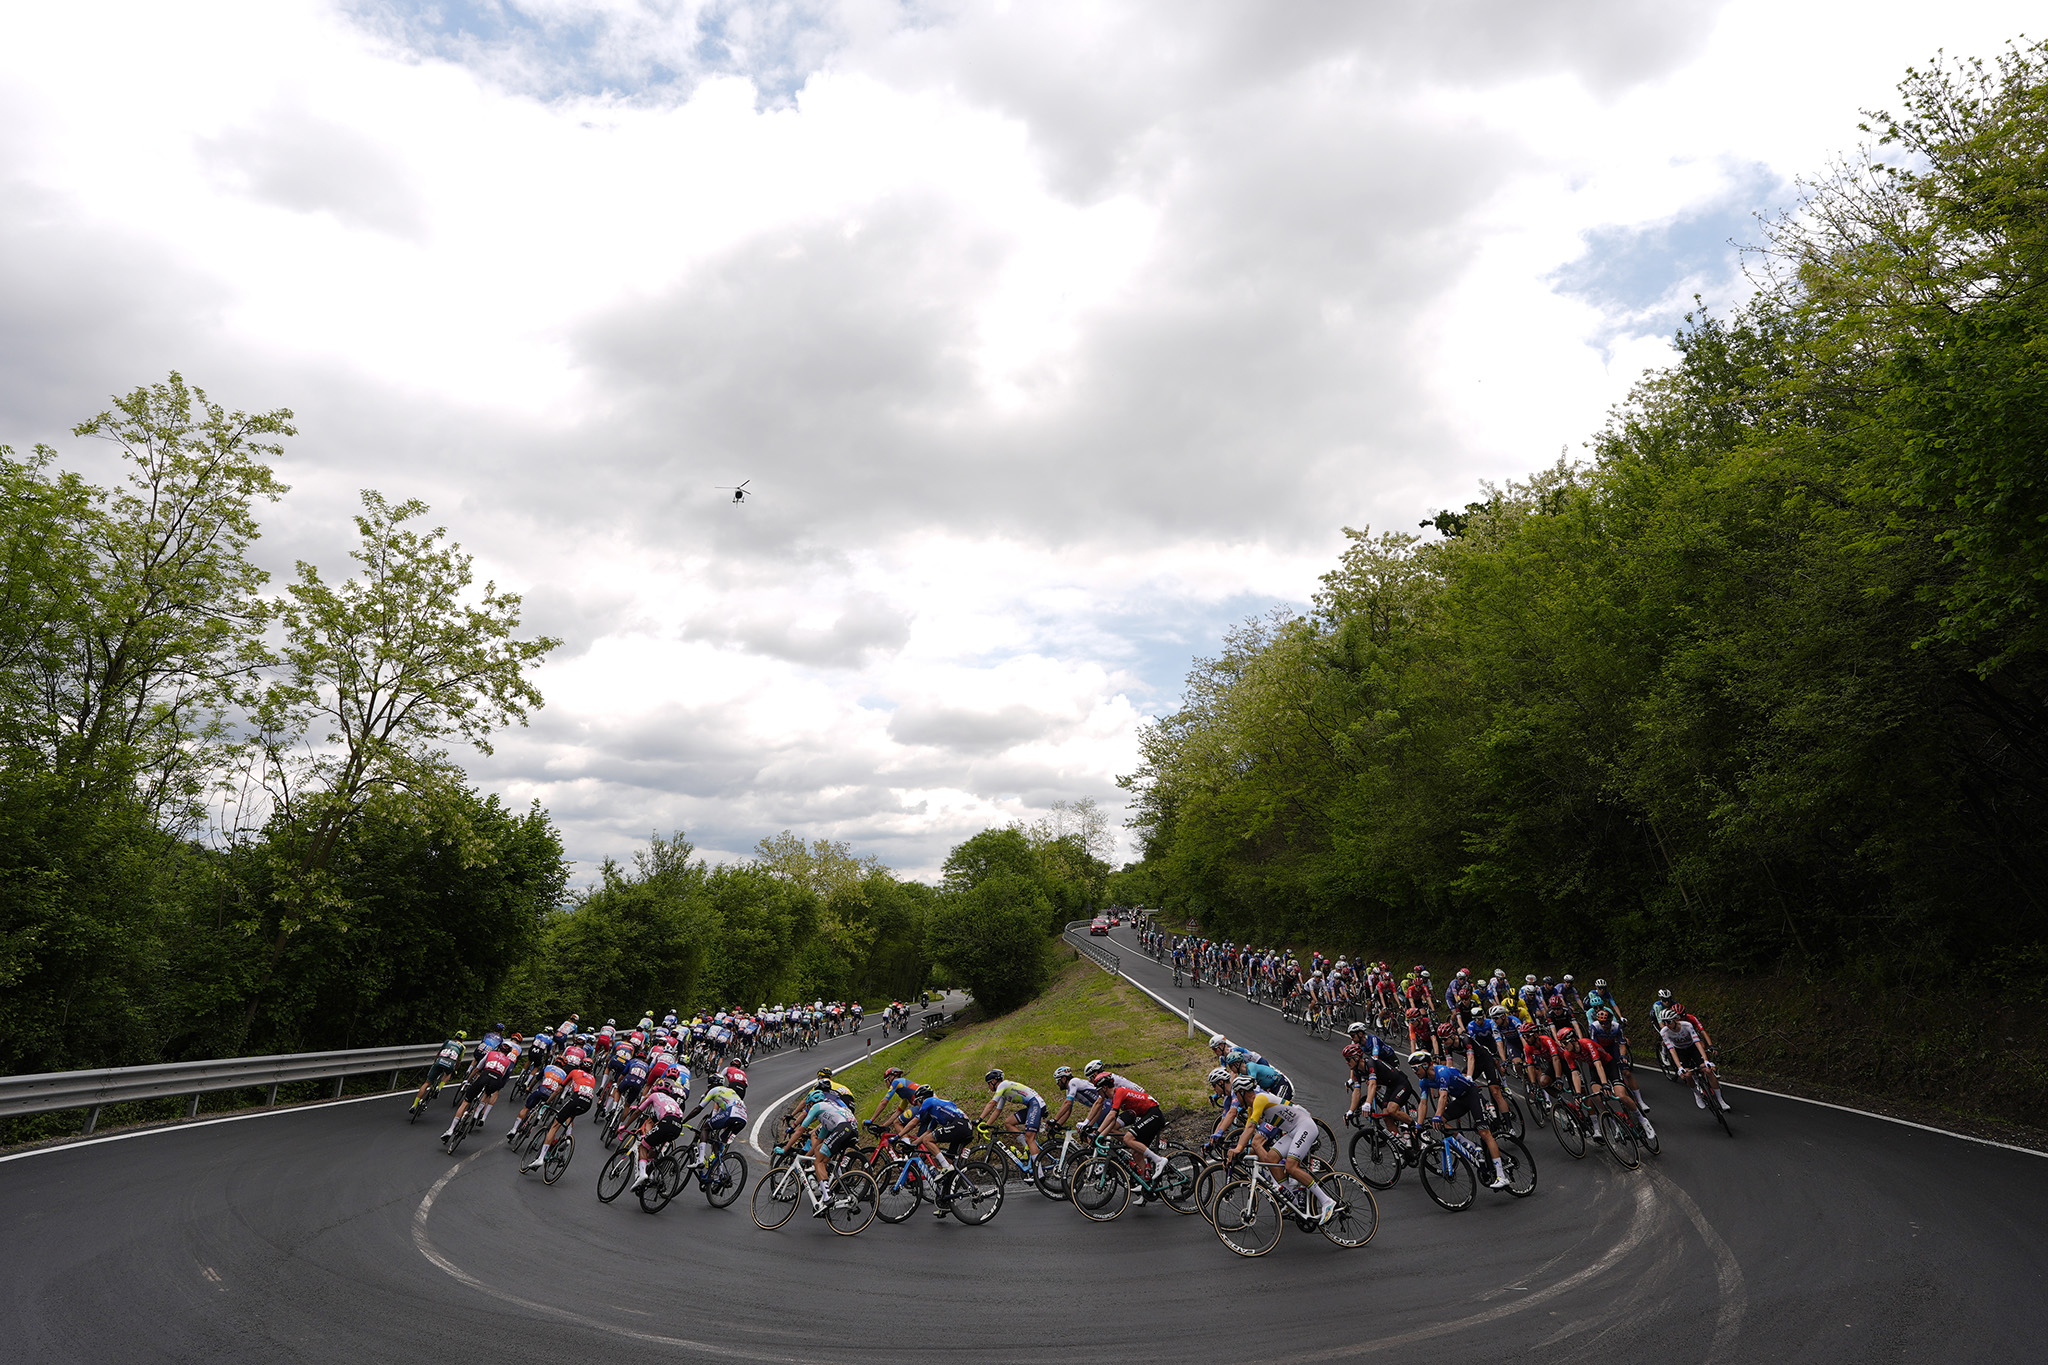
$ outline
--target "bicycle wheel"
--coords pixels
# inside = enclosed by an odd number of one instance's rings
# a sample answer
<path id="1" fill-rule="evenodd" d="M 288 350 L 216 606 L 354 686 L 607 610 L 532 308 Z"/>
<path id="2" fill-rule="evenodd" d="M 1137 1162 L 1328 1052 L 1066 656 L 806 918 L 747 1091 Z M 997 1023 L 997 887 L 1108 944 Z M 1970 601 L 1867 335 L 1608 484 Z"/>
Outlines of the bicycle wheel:
<path id="1" fill-rule="evenodd" d="M 916 1212 L 924 1192 L 924 1181 L 920 1171 L 899 1160 L 885 1167 L 878 1180 L 877 1215 L 886 1223 L 901 1224 Z"/>
<path id="2" fill-rule="evenodd" d="M 878 1190 L 874 1178 L 865 1171 L 856 1169 L 842 1172 L 833 1182 L 829 1195 L 827 1221 L 835 1233 L 848 1236 L 858 1234 L 875 1219 L 878 1201 Z"/>
<path id="3" fill-rule="evenodd" d="M 957 1221 L 970 1226 L 979 1226 L 988 1222 L 1000 1211 L 1005 1197 L 1005 1186 L 993 1167 L 984 1162 L 969 1160 L 956 1165 L 952 1186 L 951 1213 Z"/>
<path id="4" fill-rule="evenodd" d="M 1431 1200 L 1447 1211 L 1461 1211 L 1470 1207 L 1476 1197 L 1477 1177 L 1469 1161 L 1443 1138 L 1433 1137 L 1426 1140 L 1418 1165 L 1423 1187 Z"/>
<path id="5" fill-rule="evenodd" d="M 1312 1157 L 1319 1156 L 1327 1160 L 1335 1158 L 1341 1150 L 1333 1131 L 1324 1120 L 1318 1118 L 1313 1121 L 1317 1132 L 1317 1139 L 1312 1143 L 1309 1154 Z"/>
<path id="6" fill-rule="evenodd" d="M 417 1096 L 409 1110 L 408 1120 L 409 1124 L 417 1122 L 420 1115 L 426 1107 L 427 1099 Z"/>
<path id="7" fill-rule="evenodd" d="M 1203 1165 L 1196 1178 L 1195 1195 L 1198 1206 L 1206 1219 L 1214 1224 L 1214 1201 L 1225 1186 L 1241 1177 L 1241 1172 L 1234 1169 L 1231 1164 L 1220 1160 L 1214 1160 Z"/>
<path id="8" fill-rule="evenodd" d="M 1661 1154 L 1661 1140 L 1649 1130 L 1642 1116 L 1638 1113 L 1635 1117 L 1635 1125 L 1637 1132 L 1639 1146 L 1654 1156 Z"/>
<path id="9" fill-rule="evenodd" d="M 1536 1128 L 1548 1127 L 1554 1115 L 1547 1098 L 1538 1088 L 1524 1085 L 1528 1103 L 1527 1113 L 1530 1123 Z"/>
<path id="10" fill-rule="evenodd" d="M 574 1144 L 573 1136 L 566 1134 L 549 1151 L 542 1165 L 542 1176 L 544 1184 L 551 1185 L 556 1182 L 568 1167 L 573 1156 Z"/>
<path id="11" fill-rule="evenodd" d="M 597 1196 L 601 1202 L 609 1203 L 624 1191 L 633 1174 L 634 1166 L 633 1154 L 630 1148 L 622 1148 L 614 1152 L 601 1171 L 598 1181 Z"/>
<path id="12" fill-rule="evenodd" d="M 1036 1187 L 1041 1195 L 1054 1201 L 1066 1201 L 1069 1195 L 1071 1160 L 1063 1163 L 1041 1151 Z"/>
<path id="13" fill-rule="evenodd" d="M 469 1134 L 477 1126 L 473 1110 L 471 1115 L 458 1122 L 445 1144 L 448 1155 L 453 1156 Z"/>
<path id="14" fill-rule="evenodd" d="M 1400 1145 L 1375 1124 L 1355 1132 L 1350 1143 L 1349 1162 L 1353 1172 L 1367 1185 L 1377 1190 L 1389 1189 L 1397 1182 L 1405 1165 L 1405 1155 Z"/>
<path id="15" fill-rule="evenodd" d="M 1266 1254 L 1278 1243 L 1284 1230 L 1283 1216 L 1278 1202 L 1270 1192 L 1251 1180 L 1237 1180 L 1226 1185 L 1219 1193 L 1214 1205 L 1214 1226 L 1220 1241 L 1229 1249 L 1240 1256 L 1255 1257 Z"/>
<path id="16" fill-rule="evenodd" d="M 1318 1189 L 1337 1202 L 1337 1211 L 1320 1225 L 1323 1235 L 1334 1244 L 1348 1248 L 1362 1247 L 1371 1240 L 1377 1229 L 1379 1217 L 1376 1201 L 1371 1190 L 1358 1178 L 1339 1172 L 1331 1172 L 1317 1178 Z"/>
<path id="17" fill-rule="evenodd" d="M 1196 1182 L 1202 1167 L 1194 1154 L 1184 1151 L 1177 1151 L 1168 1156 L 1165 1168 L 1155 1182 L 1162 1200 L 1168 1207 L 1181 1214 L 1194 1214 L 1199 1207 L 1196 1195 Z"/>
<path id="18" fill-rule="evenodd" d="M 749 1170 L 744 1157 L 736 1152 L 728 1151 L 716 1158 L 702 1175 L 701 1184 L 708 1202 L 713 1208 L 725 1208 L 735 1201 L 745 1187 Z"/>
<path id="19" fill-rule="evenodd" d="M 1576 1160 L 1586 1155 L 1587 1135 L 1575 1111 L 1565 1106 L 1559 1106 L 1553 1113 L 1552 1131 L 1560 1146 Z"/>
<path id="20" fill-rule="evenodd" d="M 1071 1181 L 1070 1200 L 1083 1216 L 1098 1222 L 1111 1221 L 1121 1215 L 1128 1203 L 1129 1185 L 1120 1163 L 1108 1156 L 1091 1156 L 1083 1161 L 1074 1171 Z"/>
<path id="21" fill-rule="evenodd" d="M 668 1204 L 680 1190 L 685 1177 L 680 1165 L 673 1156 L 663 1155 L 652 1165 L 649 1179 L 640 1185 L 637 1194 L 643 1211 L 657 1213 Z"/>
<path id="22" fill-rule="evenodd" d="M 1624 1170 L 1636 1170 L 1641 1164 L 1634 1129 L 1626 1120 L 1618 1103 L 1610 1099 L 1601 1108 L 1598 1117 L 1606 1143 L 1607 1154 Z"/>
<path id="23" fill-rule="evenodd" d="M 793 1167 L 774 1168 L 764 1179 L 756 1184 L 751 1204 L 752 1220 L 763 1230 L 778 1230 L 793 1217 L 803 1189 L 802 1177 Z"/>
<path id="24" fill-rule="evenodd" d="M 1501 1153 L 1504 1168 L 1510 1181 L 1507 1192 L 1516 1197 L 1526 1197 L 1535 1191 L 1537 1180 L 1537 1168 L 1532 1156 L 1520 1139 L 1509 1137 L 1497 1137 L 1496 1141 Z"/>
<path id="25" fill-rule="evenodd" d="M 1716 1119 L 1725 1135 L 1733 1137 L 1732 1128 L 1727 1117 L 1726 1111 L 1722 1108 L 1717 1091 L 1709 1090 L 1706 1095 L 1707 1107 Z"/>

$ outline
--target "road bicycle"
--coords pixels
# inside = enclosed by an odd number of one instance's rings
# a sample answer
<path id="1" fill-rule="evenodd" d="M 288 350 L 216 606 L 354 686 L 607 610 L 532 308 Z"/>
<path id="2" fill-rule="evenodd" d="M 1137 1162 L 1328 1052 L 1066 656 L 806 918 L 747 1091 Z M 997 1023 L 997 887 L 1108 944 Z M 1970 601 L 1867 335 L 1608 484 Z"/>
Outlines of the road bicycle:
<path id="1" fill-rule="evenodd" d="M 1316 1185 L 1334 1204 L 1326 1217 L 1311 1213 L 1308 1191 L 1288 1187 L 1276 1173 L 1282 1163 L 1253 1162 L 1249 1176 L 1231 1181 L 1218 1192 L 1211 1211 L 1213 1227 L 1224 1246 L 1242 1257 L 1264 1256 L 1278 1243 L 1288 1220 L 1304 1231 L 1320 1231 L 1332 1244 L 1351 1249 L 1365 1246 L 1376 1232 L 1379 1219 L 1377 1204 L 1371 1191 L 1357 1178 L 1330 1170 L 1315 1175 Z"/>
<path id="2" fill-rule="evenodd" d="M 1120 1142 L 1100 1133 L 1094 1138 L 1093 1153 L 1077 1164 L 1069 1181 L 1069 1200 L 1084 1217 L 1097 1222 L 1109 1222 L 1123 1214 L 1134 1188 L 1147 1198 L 1156 1198 L 1177 1213 L 1190 1214 L 1199 1211 L 1195 1185 L 1201 1164 L 1192 1152 L 1178 1151 L 1169 1154 L 1157 1177 L 1142 1169 L 1133 1154 Z"/>
<path id="3" fill-rule="evenodd" d="M 987 1223 L 1001 1210 L 1006 1186 L 996 1170 L 985 1162 L 970 1159 L 957 1162 L 948 1170 L 935 1170 L 920 1148 L 901 1137 L 890 1137 L 887 1150 L 904 1154 L 888 1163 L 878 1180 L 879 1196 L 877 1215 L 890 1224 L 905 1222 L 927 1198 L 940 1205 L 957 1220 L 972 1227 Z"/>
<path id="4" fill-rule="evenodd" d="M 1042 1149 L 1036 1158 L 1031 1154 L 1020 1133 L 979 1122 L 975 1125 L 979 1146 L 972 1149 L 972 1157 L 989 1165 L 1007 1185 L 1014 1174 L 1045 1193 L 1040 1183 L 1045 1167 L 1050 1164 Z M 1052 1136 L 1061 1130 L 1049 1126 L 1047 1136 Z M 1060 1178 L 1063 1190 L 1066 1171 L 1062 1170 Z M 1048 1194 L 1052 1199 L 1064 1196 Z"/>
<path id="5" fill-rule="evenodd" d="M 880 1201 L 877 1182 L 867 1171 L 852 1164 L 853 1153 L 840 1154 L 828 1166 L 828 1185 L 821 1190 L 808 1162 L 791 1159 L 795 1154 L 778 1145 L 774 1150 L 769 1173 L 756 1186 L 751 1205 L 752 1216 L 757 1226 L 770 1232 L 781 1228 L 793 1217 L 800 1198 L 807 1196 L 814 1214 L 821 1213 L 836 1234 L 851 1236 L 863 1230 L 875 1219 Z"/>
<path id="6" fill-rule="evenodd" d="M 483 1121 L 480 1102 L 483 1098 L 480 1093 L 464 1113 L 458 1118 L 450 1135 L 443 1140 L 448 1155 L 453 1156 L 466 1137 L 481 1128 Z"/>
<path id="7" fill-rule="evenodd" d="M 723 1135 L 701 1155 L 694 1153 L 698 1139 L 694 1129 L 686 1130 L 690 1141 L 680 1139 L 650 1165 L 650 1180 L 639 1189 L 641 1206 L 649 1212 L 659 1212 L 694 1180 L 712 1208 L 726 1208 L 735 1201 L 746 1185 L 748 1172 L 744 1155 L 728 1149 L 729 1135 Z"/>
<path id="8" fill-rule="evenodd" d="M 408 1112 L 408 1123 L 416 1123 L 420 1116 L 439 1094 L 446 1083 L 450 1073 L 444 1072 L 430 1084 L 426 1091 L 416 1096 Z"/>
<path id="9" fill-rule="evenodd" d="M 1689 1080 L 1696 1100 L 1712 1114 L 1725 1134 L 1732 1137 L 1732 1129 L 1720 1099 L 1718 1086 L 1709 1087 L 1706 1083 L 1706 1074 L 1703 1069 L 1695 1068 L 1684 1073 Z"/>
<path id="10" fill-rule="evenodd" d="M 1452 1213 L 1468 1208 L 1476 1198 L 1480 1171 L 1491 1171 L 1491 1162 L 1482 1147 L 1460 1130 L 1436 1129 L 1422 1135 L 1415 1159 L 1424 1189 L 1433 1202 Z M 1497 1136 L 1495 1140 L 1509 1182 L 1503 1192 L 1515 1198 L 1526 1197 L 1536 1189 L 1537 1171 L 1533 1158 L 1518 1139 Z"/>

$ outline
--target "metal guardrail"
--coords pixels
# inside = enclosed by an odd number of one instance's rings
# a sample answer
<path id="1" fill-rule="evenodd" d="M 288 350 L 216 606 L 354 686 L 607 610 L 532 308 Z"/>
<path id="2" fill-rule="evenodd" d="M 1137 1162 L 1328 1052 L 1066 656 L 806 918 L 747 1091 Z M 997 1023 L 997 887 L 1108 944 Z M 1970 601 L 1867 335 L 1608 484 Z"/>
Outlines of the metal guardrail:
<path id="1" fill-rule="evenodd" d="M 1100 966 L 1114 974 L 1121 974 L 1120 955 L 1106 948 L 1097 946 L 1084 931 L 1079 937 L 1077 946 Z M 1077 920 L 1066 924 L 1065 933 L 1071 937 L 1076 929 L 1086 930 L 1093 920 Z"/>
<path id="2" fill-rule="evenodd" d="M 335 1078 L 337 1099 L 346 1077 L 390 1069 L 395 1090 L 399 1072 L 431 1063 L 442 1044 L 432 1044 L 202 1061 L 0 1077 L 0 1118 L 78 1108 L 88 1109 L 83 1132 L 92 1133 L 104 1105 L 185 1095 L 193 1097 L 186 1117 L 196 1116 L 200 1094 L 216 1091 L 269 1086 L 268 1103 L 274 1104 L 280 1084 Z"/>

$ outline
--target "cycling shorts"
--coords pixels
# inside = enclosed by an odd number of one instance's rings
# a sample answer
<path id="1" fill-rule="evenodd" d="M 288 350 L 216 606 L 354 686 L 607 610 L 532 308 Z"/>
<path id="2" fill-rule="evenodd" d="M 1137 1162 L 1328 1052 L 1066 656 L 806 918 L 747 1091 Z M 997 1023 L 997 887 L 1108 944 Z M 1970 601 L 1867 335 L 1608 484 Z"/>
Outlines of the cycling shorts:
<path id="1" fill-rule="evenodd" d="M 1449 1098 L 1441 1115 L 1447 1124 L 1455 1122 L 1461 1118 L 1470 1118 L 1477 1122 L 1484 1121 L 1484 1115 L 1478 1103 L 1479 1092 L 1476 1086 L 1462 1096 Z"/>
<path id="2" fill-rule="evenodd" d="M 1015 1112 L 1017 1120 L 1023 1130 L 1035 1133 L 1040 1131 L 1045 1114 L 1046 1108 L 1042 1100 L 1034 1100 Z"/>
<path id="3" fill-rule="evenodd" d="M 706 1121 L 703 1127 L 703 1134 L 707 1139 L 722 1133 L 737 1133 L 746 1127 L 746 1120 L 736 1115 L 728 1114 Z"/>
<path id="4" fill-rule="evenodd" d="M 1305 1159 L 1319 1135 L 1314 1123 L 1305 1121 L 1283 1129 L 1267 1139 L 1268 1149 L 1284 1160 L 1291 1158 L 1297 1160 Z"/>
<path id="5" fill-rule="evenodd" d="M 973 1126 L 963 1119 L 931 1130 L 927 1137 L 936 1145 L 945 1149 L 949 1156 L 955 1156 L 974 1136 Z"/>
<path id="6" fill-rule="evenodd" d="M 587 1112 L 591 1106 L 591 1097 L 578 1094 L 570 1096 L 563 1101 L 557 1112 L 557 1117 L 562 1120 L 568 1120 Z"/>
<path id="7" fill-rule="evenodd" d="M 493 1100 L 506 1082 L 506 1076 L 501 1073 L 483 1071 L 474 1076 L 464 1087 L 464 1097 L 473 1100 L 485 1094 Z"/>
<path id="8" fill-rule="evenodd" d="M 1294 1095 L 1294 1088 L 1289 1080 L 1283 1074 L 1271 1092 L 1284 1102 L 1291 1103 Z"/>
<path id="9" fill-rule="evenodd" d="M 1155 1108 L 1146 1114 L 1125 1120 L 1127 1129 L 1130 1135 L 1141 1144 L 1149 1145 L 1164 1133 L 1165 1115 L 1162 1109 Z"/>
<path id="10" fill-rule="evenodd" d="M 522 1105 L 522 1109 L 532 1109 L 537 1105 L 553 1097 L 554 1091 L 536 1085 L 528 1092 Z"/>
<path id="11" fill-rule="evenodd" d="M 1375 1096 L 1375 1102 L 1382 1105 L 1398 1105 L 1410 1108 L 1416 1101 L 1416 1092 L 1414 1086 L 1404 1076 L 1399 1085 L 1391 1085 L 1383 1083 L 1379 1086 Z"/>
<path id="12" fill-rule="evenodd" d="M 647 1135 L 645 1141 L 653 1148 L 673 1140 L 680 1135 L 684 1127 L 681 1115 L 661 1119 Z"/>
<path id="13" fill-rule="evenodd" d="M 1704 1064 L 1705 1060 L 1698 1046 L 1694 1044 L 1684 1044 L 1671 1050 L 1681 1069 L 1692 1070 L 1698 1069 Z"/>
<path id="14" fill-rule="evenodd" d="M 824 1153 L 829 1157 L 839 1155 L 854 1149 L 858 1144 L 858 1129 L 849 1124 L 839 1128 L 826 1137 L 823 1144 Z"/>
<path id="15" fill-rule="evenodd" d="M 1474 1080 L 1479 1081 L 1497 1083 L 1502 1079 L 1494 1054 L 1491 1049 L 1482 1045 L 1473 1048 L 1474 1064 Z"/>
<path id="16" fill-rule="evenodd" d="M 429 1084 L 453 1072 L 456 1064 L 437 1058 L 430 1066 L 426 1079 Z"/>

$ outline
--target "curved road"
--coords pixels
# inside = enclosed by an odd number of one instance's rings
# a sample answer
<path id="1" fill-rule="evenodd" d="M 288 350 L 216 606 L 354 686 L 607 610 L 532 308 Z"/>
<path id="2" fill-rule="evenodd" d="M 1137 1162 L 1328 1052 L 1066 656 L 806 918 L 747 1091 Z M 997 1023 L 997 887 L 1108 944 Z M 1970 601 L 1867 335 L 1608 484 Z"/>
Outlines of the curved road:
<path id="1" fill-rule="evenodd" d="M 686 1194 L 658 1216 L 594 1200 L 595 1146 L 552 1188 L 519 1176 L 501 1142 L 484 1142 L 449 1160 L 397 1096 L 48 1152 L 0 1164 L 0 1228 L 13 1255 L 5 1288 L 8 1358 L 39 1361 L 742 1360 L 839 1362 L 868 1349 L 915 1361 L 1089 1350 L 1116 1360 L 1298 1360 L 1448 1350 L 1513 1360 L 1591 1351 L 1662 1362 L 1983 1359 L 2026 1352 L 2048 1337 L 2048 1160 L 1795 1102 L 1742 1096 L 1730 1141 L 1674 1086 L 1651 1082 L 1665 1153 L 1630 1175 L 1595 1157 L 1572 1163 L 1547 1135 L 1532 1135 L 1541 1187 L 1522 1202 L 1486 1194 L 1463 1215 L 1436 1210 L 1409 1175 L 1381 1197 L 1381 1230 L 1371 1246 L 1350 1252 L 1290 1229 L 1274 1253 L 1252 1262 L 1229 1255 L 1202 1219 L 1148 1206 L 1105 1226 L 1015 1188 L 998 1218 L 979 1230 L 925 1215 L 846 1240 L 802 1216 L 773 1235 L 754 1228 L 742 1201 L 721 1212 Z M 1319 1113 L 1340 1113 L 1342 1069 L 1335 1042 L 1313 1042 L 1263 1006 L 1196 991 L 1196 1018 L 1272 1055 Z M 767 1103 L 823 1065 L 857 1060 L 873 1035 L 754 1066 L 752 1097 Z M 1131 979 L 1171 997 L 1170 978 L 1123 934 L 1120 946 Z M 1144 1069 L 1104 1039 L 1103 1055 Z"/>

